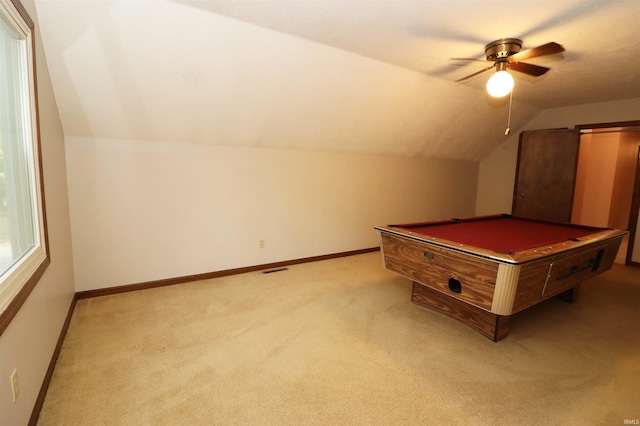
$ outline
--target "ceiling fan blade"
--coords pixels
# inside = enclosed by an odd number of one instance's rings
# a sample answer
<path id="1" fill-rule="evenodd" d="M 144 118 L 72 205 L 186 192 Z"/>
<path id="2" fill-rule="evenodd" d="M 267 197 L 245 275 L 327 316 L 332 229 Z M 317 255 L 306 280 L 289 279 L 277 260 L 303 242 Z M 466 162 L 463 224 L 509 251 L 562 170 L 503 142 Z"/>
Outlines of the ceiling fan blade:
<path id="1" fill-rule="evenodd" d="M 513 62 L 508 65 L 509 69 L 520 72 L 530 75 L 535 76 L 540 76 L 544 74 L 550 70 L 549 68 L 522 62 Z"/>
<path id="2" fill-rule="evenodd" d="M 489 62 L 485 59 L 469 58 L 448 58 L 451 60 L 468 61 L 474 61 L 486 63 Z"/>
<path id="3" fill-rule="evenodd" d="M 552 42 L 536 47 L 508 56 L 507 60 L 510 62 L 520 62 L 532 58 L 554 54 L 564 52 L 565 48 L 561 45 L 554 42 Z"/>
<path id="4" fill-rule="evenodd" d="M 490 65 L 492 66 L 483 69 L 467 76 L 460 79 L 456 80 L 456 82 L 460 82 L 468 79 L 482 73 L 494 68 L 494 65 Z"/>

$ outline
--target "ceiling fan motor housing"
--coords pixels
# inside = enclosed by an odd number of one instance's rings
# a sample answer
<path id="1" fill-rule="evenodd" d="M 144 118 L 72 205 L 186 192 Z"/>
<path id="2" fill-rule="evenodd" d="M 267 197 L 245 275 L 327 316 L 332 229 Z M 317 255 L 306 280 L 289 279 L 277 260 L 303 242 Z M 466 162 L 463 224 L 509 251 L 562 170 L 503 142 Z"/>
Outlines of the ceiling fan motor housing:
<path id="1" fill-rule="evenodd" d="M 511 38 L 505 38 L 491 42 L 485 46 L 485 52 L 487 61 L 493 62 L 493 65 L 471 74 L 455 81 L 463 81 L 494 68 L 495 72 L 508 70 L 516 71 L 536 77 L 544 74 L 549 71 L 549 68 L 524 62 L 526 60 L 532 58 L 560 53 L 565 51 L 564 47 L 554 42 L 550 42 L 536 47 L 521 51 L 522 43 L 521 39 Z M 478 60 L 470 58 L 456 58 L 463 60 Z"/>
<path id="2" fill-rule="evenodd" d="M 504 39 L 496 40 L 486 45 L 485 48 L 486 59 L 489 61 L 498 61 L 501 59 L 505 59 L 509 56 L 519 52 L 523 43 L 520 39 L 510 38 L 506 38 Z"/>

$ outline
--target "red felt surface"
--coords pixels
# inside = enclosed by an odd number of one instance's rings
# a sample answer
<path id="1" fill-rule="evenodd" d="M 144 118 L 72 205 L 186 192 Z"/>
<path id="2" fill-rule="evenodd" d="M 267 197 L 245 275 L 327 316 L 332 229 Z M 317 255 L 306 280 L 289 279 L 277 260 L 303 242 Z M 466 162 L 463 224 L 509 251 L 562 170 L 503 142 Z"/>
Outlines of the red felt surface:
<path id="1" fill-rule="evenodd" d="M 602 230 L 601 229 L 582 226 L 557 224 L 526 219 L 509 217 L 496 218 L 445 223 L 426 224 L 422 226 L 415 224 L 404 228 L 416 233 L 443 239 L 458 243 L 495 251 L 499 253 L 512 253 L 558 243 L 573 239 L 577 239 Z M 403 228 L 402 224 L 397 228 Z"/>

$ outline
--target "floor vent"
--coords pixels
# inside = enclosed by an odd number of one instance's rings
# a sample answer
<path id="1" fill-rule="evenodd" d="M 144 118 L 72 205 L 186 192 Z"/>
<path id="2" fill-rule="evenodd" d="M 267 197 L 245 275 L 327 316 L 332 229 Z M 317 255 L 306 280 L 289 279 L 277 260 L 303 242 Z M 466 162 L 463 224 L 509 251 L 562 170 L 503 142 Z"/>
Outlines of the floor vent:
<path id="1" fill-rule="evenodd" d="M 287 268 L 277 268 L 279 269 L 275 269 L 264 271 L 262 272 L 265 274 L 273 273 L 278 272 L 285 271 L 289 269 Z"/>

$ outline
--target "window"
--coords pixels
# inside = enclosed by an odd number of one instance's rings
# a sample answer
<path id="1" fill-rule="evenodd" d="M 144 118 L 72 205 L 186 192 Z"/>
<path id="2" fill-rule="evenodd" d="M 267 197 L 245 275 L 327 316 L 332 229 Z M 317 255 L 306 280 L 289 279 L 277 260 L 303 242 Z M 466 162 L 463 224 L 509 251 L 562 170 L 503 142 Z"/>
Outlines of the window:
<path id="1" fill-rule="evenodd" d="M 33 34 L 33 23 L 18 0 L 0 0 L 0 333 L 5 330 L 9 323 L 31 291 L 49 263 L 41 174 L 35 78 Z"/>

